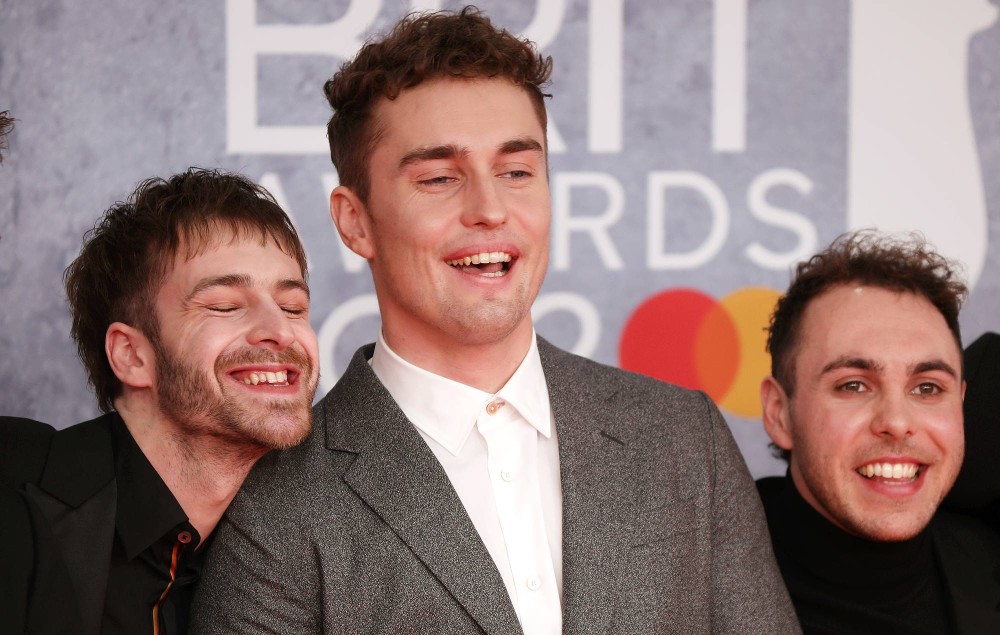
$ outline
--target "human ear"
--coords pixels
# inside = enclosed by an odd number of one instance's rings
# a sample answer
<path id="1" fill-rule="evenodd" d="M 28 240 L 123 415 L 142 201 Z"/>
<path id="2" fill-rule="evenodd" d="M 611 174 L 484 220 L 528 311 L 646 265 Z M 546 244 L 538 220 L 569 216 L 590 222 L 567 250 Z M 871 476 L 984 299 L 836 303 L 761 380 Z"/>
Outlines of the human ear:
<path id="1" fill-rule="evenodd" d="M 774 377 L 768 376 L 761 383 L 760 391 L 763 416 L 763 423 L 765 430 L 775 445 L 784 450 L 791 450 L 793 446 L 789 410 L 789 400 L 784 390 Z"/>
<path id="2" fill-rule="evenodd" d="M 134 388 L 148 388 L 153 385 L 155 377 L 155 357 L 149 340 L 138 329 L 120 322 L 114 322 L 108 328 L 105 338 L 105 348 L 107 357 L 113 372 L 122 384 Z"/>
<path id="3" fill-rule="evenodd" d="M 330 199 L 330 210 L 331 216 L 344 244 L 360 256 L 368 260 L 373 259 L 374 253 L 371 238 L 369 213 L 355 192 L 347 187 L 340 185 L 331 192 Z"/>

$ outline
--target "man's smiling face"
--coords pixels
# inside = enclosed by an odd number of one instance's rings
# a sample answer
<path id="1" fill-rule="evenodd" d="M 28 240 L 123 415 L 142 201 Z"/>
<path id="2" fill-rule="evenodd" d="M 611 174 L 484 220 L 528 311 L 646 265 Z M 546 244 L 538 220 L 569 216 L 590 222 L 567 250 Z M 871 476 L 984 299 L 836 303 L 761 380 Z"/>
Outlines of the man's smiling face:
<path id="1" fill-rule="evenodd" d="M 524 337 L 531 331 L 530 308 L 544 277 L 548 261 L 550 210 L 544 129 L 526 91 L 504 79 L 447 79 L 431 80 L 404 91 L 394 100 L 383 99 L 374 113 L 379 136 L 369 166 L 371 189 L 364 216 L 366 238 L 357 250 L 370 262 L 381 311 L 385 336 L 395 350 L 405 349 L 407 341 L 439 348 L 497 343 L 513 335 Z"/>
<path id="2" fill-rule="evenodd" d="M 224 233 L 188 259 L 183 245 L 156 296 L 157 333 L 150 338 L 156 354 L 156 393 L 159 410 L 184 431 L 230 438 L 234 443 L 260 448 L 288 447 L 301 441 L 309 432 L 311 403 L 318 377 L 316 337 L 309 323 L 309 293 L 298 263 L 269 239 L 237 238 Z"/>
<path id="3" fill-rule="evenodd" d="M 795 384 L 792 397 L 784 400 L 776 444 L 791 450 L 790 471 L 795 485 L 807 502 L 832 522 L 849 533 L 872 540 L 893 541 L 911 538 L 925 527 L 957 477 L 964 451 L 960 351 L 941 313 L 921 295 L 855 285 L 839 285 L 817 297 L 806 307 L 794 349 Z"/>

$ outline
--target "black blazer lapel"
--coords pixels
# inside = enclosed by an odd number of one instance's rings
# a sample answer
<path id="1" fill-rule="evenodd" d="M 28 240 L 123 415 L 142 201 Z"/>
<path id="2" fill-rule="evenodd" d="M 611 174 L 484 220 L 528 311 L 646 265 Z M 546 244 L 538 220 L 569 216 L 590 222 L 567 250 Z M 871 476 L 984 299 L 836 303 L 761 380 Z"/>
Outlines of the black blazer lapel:
<path id="1" fill-rule="evenodd" d="M 563 630 L 567 633 L 602 633 L 608 631 L 620 586 L 621 568 L 626 559 L 627 541 L 622 537 L 630 535 L 630 524 L 636 513 L 636 502 L 632 493 L 638 489 L 634 484 L 635 469 L 630 460 L 629 439 L 610 417 L 616 396 L 611 388 L 584 375 L 581 371 L 579 360 L 538 337 L 538 345 L 545 374 L 558 438 L 563 504 Z"/>
<path id="2" fill-rule="evenodd" d="M 69 577 L 79 608 L 82 634 L 99 633 L 103 611 L 114 532 L 117 492 L 114 477 L 114 461 L 110 433 L 111 414 L 56 433 L 53 438 L 48 460 L 39 485 L 26 484 L 24 494 L 31 514 L 50 540 Z"/>
<path id="3" fill-rule="evenodd" d="M 328 449 L 356 454 L 357 458 L 344 475 L 344 480 L 390 527 L 485 631 L 492 634 L 516 634 L 521 630 L 501 576 L 441 465 L 413 426 L 406 418 L 371 370 L 367 361 L 373 350 L 371 345 L 358 351 L 342 379 L 323 402 Z"/>

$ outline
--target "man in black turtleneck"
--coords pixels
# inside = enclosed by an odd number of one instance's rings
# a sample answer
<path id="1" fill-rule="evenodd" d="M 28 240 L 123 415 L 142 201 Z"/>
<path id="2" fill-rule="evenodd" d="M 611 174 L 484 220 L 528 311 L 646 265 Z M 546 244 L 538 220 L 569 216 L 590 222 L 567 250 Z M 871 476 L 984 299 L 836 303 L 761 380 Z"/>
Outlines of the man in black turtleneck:
<path id="1" fill-rule="evenodd" d="M 769 330 L 768 349 L 772 358 L 772 375 L 761 383 L 764 427 L 789 465 L 787 477 L 758 480 L 778 563 L 806 634 L 880 633 L 931 634 L 1000 633 L 1000 537 L 973 519 L 938 509 L 961 467 L 964 448 L 962 405 L 964 391 L 958 312 L 967 291 L 954 266 L 920 239 L 894 240 L 870 231 L 843 236 L 799 268 L 787 293 L 778 301 Z"/>

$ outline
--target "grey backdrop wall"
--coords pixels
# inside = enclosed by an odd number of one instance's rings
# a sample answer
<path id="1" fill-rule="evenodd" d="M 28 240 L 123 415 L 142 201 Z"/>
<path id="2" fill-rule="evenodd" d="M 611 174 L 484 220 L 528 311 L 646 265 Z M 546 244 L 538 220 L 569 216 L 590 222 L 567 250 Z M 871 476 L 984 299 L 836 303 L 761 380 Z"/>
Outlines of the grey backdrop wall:
<path id="1" fill-rule="evenodd" d="M 964 261 L 974 288 L 961 321 L 967 341 L 999 324 L 1000 255 L 993 247 L 1000 239 L 1000 28 L 995 5 L 985 0 L 671 0 L 483 0 L 478 4 L 497 22 L 538 42 L 555 60 L 550 138 L 553 203 L 552 267 L 535 309 L 538 331 L 556 343 L 606 363 L 621 364 L 706 389 L 719 401 L 755 475 L 782 470 L 769 454 L 752 396 L 766 362 L 758 329 L 774 296 L 787 285 L 789 267 L 850 228 L 920 229 L 945 252 Z M 59 275 L 100 213 L 146 176 L 171 174 L 194 164 L 240 170 L 270 188 L 292 215 L 310 252 L 315 326 L 322 340 L 323 388 L 331 386 L 356 346 L 373 339 L 378 324 L 369 273 L 340 245 L 329 218 L 326 199 L 337 178 L 326 154 L 322 84 L 370 33 L 382 31 L 410 9 L 458 8 L 455 2 L 204 0 L 198 2 L 4 0 L 0 2 L 0 106 L 18 118 L 0 178 L 0 413 L 36 417 L 62 427 L 95 415 L 96 407 L 74 353 Z M 730 338 L 718 344 L 719 315 Z"/>

